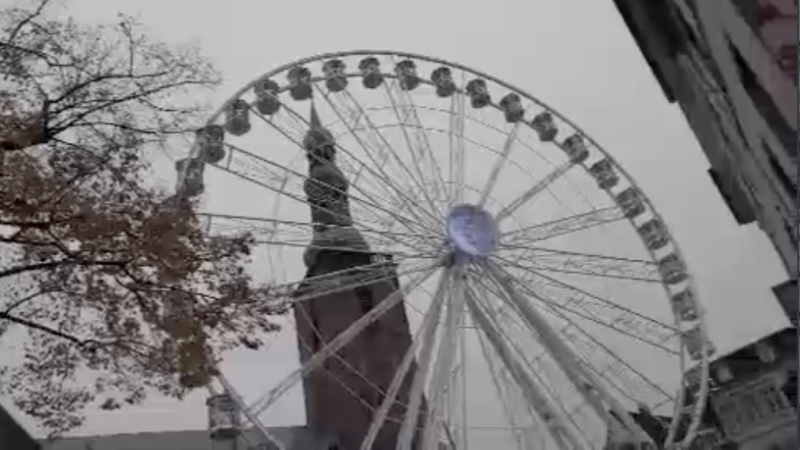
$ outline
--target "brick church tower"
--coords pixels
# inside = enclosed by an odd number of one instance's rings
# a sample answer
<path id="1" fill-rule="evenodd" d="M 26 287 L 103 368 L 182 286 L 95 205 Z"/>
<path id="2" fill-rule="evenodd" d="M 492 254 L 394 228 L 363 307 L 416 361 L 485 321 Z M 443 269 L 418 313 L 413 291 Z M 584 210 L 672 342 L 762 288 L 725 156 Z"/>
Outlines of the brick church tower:
<path id="1" fill-rule="evenodd" d="M 372 253 L 360 233 L 352 227 L 348 191 L 349 183 L 336 164 L 336 149 L 331 133 L 323 127 L 312 103 L 309 129 L 303 143 L 309 164 L 309 176 L 304 187 L 314 226 L 312 243 L 303 256 L 307 268 L 306 279 L 295 294 L 306 296 L 318 288 L 308 280 L 328 274 L 341 280 L 342 285 L 355 284 L 354 279 L 374 275 L 376 270 L 389 275 L 378 276 L 381 280 L 366 286 L 324 295 L 296 304 L 294 308 L 301 364 L 392 292 L 399 288 L 395 267 L 390 258 Z M 371 424 L 373 413 L 379 407 L 395 373 L 412 341 L 405 309 L 402 302 L 363 331 L 347 346 L 326 361 L 324 367 L 308 375 L 303 382 L 308 426 L 316 432 L 334 435 L 345 449 L 358 449 Z M 374 445 L 374 449 L 395 449 L 401 422 L 416 367 L 414 363 Z M 421 417 L 426 408 L 424 402 Z"/>

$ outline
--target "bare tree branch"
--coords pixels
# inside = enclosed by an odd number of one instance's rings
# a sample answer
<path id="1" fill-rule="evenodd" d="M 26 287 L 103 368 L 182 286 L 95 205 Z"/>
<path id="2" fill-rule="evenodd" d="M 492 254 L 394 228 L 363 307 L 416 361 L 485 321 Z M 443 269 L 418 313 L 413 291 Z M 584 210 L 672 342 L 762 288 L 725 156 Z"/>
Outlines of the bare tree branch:
<path id="1" fill-rule="evenodd" d="M 122 15 L 117 24 L 86 26 L 68 18 L 50 16 L 47 0 L 38 0 L 26 9 L 0 9 L 0 206 L 0 278 L 6 291 L 0 303 L 0 331 L 11 325 L 27 337 L 20 366 L 0 361 L 0 395 L 5 395 L 51 434 L 63 433 L 81 424 L 87 405 L 110 409 L 142 402 L 152 391 L 177 398 L 208 381 L 223 352 L 247 342 L 256 346 L 277 328 L 273 316 L 285 312 L 275 308 L 268 288 L 254 283 L 247 270 L 254 239 L 247 235 L 208 239 L 192 201 L 168 202 L 168 195 L 151 184 L 151 154 L 162 152 L 204 123 L 209 108 L 195 99 L 220 81 L 215 69 L 193 48 L 155 43 L 134 19 Z"/>

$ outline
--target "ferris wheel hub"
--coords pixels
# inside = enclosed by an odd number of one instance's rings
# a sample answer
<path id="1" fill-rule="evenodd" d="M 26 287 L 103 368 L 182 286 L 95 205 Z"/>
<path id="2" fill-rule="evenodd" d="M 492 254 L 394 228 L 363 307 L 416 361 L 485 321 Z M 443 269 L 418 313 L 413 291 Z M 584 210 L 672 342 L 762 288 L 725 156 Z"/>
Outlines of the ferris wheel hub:
<path id="1" fill-rule="evenodd" d="M 499 233 L 496 220 L 491 214 L 480 206 L 468 204 L 461 204 L 452 208 L 448 214 L 446 220 L 447 235 L 454 251 L 457 261 L 468 261 L 486 258 L 492 255 L 497 247 Z"/>

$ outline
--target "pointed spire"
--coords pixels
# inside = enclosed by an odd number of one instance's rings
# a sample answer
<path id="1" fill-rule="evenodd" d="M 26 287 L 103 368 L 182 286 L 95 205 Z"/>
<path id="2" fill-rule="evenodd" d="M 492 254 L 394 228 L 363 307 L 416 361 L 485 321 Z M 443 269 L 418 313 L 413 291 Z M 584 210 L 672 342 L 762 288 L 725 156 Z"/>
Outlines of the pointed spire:
<path id="1" fill-rule="evenodd" d="M 309 122 L 309 127 L 304 140 L 304 146 L 307 151 L 319 151 L 324 147 L 328 147 L 324 150 L 330 154 L 330 157 L 324 157 L 324 159 L 332 159 L 333 154 L 335 151 L 333 148 L 334 140 L 332 135 L 323 125 L 312 98 Z"/>
<path id="2" fill-rule="evenodd" d="M 324 130 L 313 100 L 312 100 L 311 104 L 310 119 L 310 130 L 317 130 L 321 131 Z"/>

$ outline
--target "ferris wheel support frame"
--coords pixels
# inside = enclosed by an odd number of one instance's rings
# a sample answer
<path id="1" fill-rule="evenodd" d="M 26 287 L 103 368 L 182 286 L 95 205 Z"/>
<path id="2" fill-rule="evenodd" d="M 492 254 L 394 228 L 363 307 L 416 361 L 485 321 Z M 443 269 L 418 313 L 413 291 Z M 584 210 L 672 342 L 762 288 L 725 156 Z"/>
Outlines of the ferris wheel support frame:
<path id="1" fill-rule="evenodd" d="M 604 155 L 624 177 L 631 181 L 632 179 L 623 166 L 619 165 L 614 158 L 578 126 L 553 108 L 522 90 L 494 77 L 463 65 L 427 56 L 404 52 L 365 50 L 357 50 L 322 54 L 306 58 L 278 67 L 257 78 L 239 91 L 221 106 L 209 119 L 209 123 L 214 122 L 229 104 L 252 88 L 261 80 L 294 67 L 317 61 L 344 56 L 385 56 L 410 58 L 445 65 L 471 73 L 518 93 L 522 94 L 531 101 L 552 114 L 571 127 Z M 672 445 L 675 438 L 679 422 L 677 418 L 683 414 L 683 396 L 687 386 L 687 382 L 681 382 L 675 405 L 675 415 L 669 430 L 667 445 Z M 685 443 L 691 441 L 698 429 L 706 401 L 698 401 L 694 406 L 692 421 L 681 440 Z M 701 316 L 697 326 L 701 337 L 700 348 L 702 355 L 707 355 L 712 346 L 707 339 L 706 323 L 701 317 L 706 313 L 698 303 L 698 315 Z M 706 399 L 708 392 L 708 357 L 704 356 L 700 362 L 700 388 L 696 393 L 699 398 Z M 656 219 L 663 223 L 663 219 L 645 193 L 640 191 L 643 202 Z M 681 255 L 678 243 L 672 237 L 668 230 L 665 231 L 676 254 Z M 682 374 L 686 372 L 684 358 L 680 358 Z M 696 292 L 696 287 L 690 276 L 690 289 Z M 648 248 L 651 258 L 656 259 L 654 251 Z M 681 330 L 680 323 L 676 317 L 676 329 Z M 196 146 L 192 146 L 192 155 L 197 153 Z M 621 416 L 630 419 L 627 412 Z M 664 288 L 669 296 L 669 289 Z M 519 199 L 523 203 L 528 200 Z"/>

